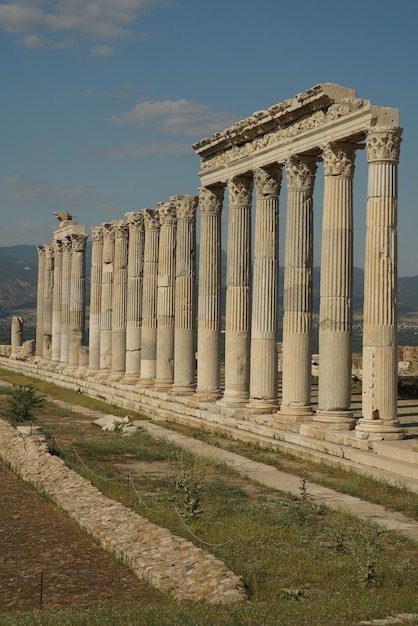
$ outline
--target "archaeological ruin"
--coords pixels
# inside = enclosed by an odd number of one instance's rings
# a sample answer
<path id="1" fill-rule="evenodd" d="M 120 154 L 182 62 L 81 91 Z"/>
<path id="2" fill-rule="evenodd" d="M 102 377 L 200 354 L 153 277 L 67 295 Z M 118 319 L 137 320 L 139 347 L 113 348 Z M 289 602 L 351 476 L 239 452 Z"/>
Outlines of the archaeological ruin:
<path id="1" fill-rule="evenodd" d="M 410 475 L 418 478 L 418 460 L 413 441 L 404 439 L 405 430 L 397 408 L 397 174 L 401 140 L 398 110 L 374 105 L 357 97 L 354 90 L 332 84 L 321 84 L 239 122 L 193 145 L 201 161 L 199 195 L 175 195 L 149 208 L 92 227 L 92 268 L 85 265 L 86 229 L 64 211 L 55 214 L 59 221 L 51 243 L 39 246 L 36 354 L 21 359 L 0 357 L 0 364 L 140 411 L 156 419 L 169 419 L 302 455 L 314 453 L 383 468 L 382 456 L 394 469 L 398 461 L 387 452 L 396 446 L 408 463 Z M 368 182 L 364 214 L 367 227 L 364 266 L 365 275 L 361 407 L 352 405 L 352 347 L 353 185 L 356 152 L 363 149 L 367 152 Z M 323 167 L 322 231 L 319 330 L 319 382 L 314 391 L 311 384 L 313 245 L 313 197 L 317 167 Z M 278 376 L 278 230 L 279 200 L 286 214 L 281 377 Z M 221 316 L 221 212 L 228 213 L 225 319 Z M 87 342 L 85 286 L 87 271 L 91 277 L 90 304 Z M 221 332 L 225 332 L 225 358 L 221 350 Z M 285 178 L 287 193 L 283 200 L 280 187 Z"/>

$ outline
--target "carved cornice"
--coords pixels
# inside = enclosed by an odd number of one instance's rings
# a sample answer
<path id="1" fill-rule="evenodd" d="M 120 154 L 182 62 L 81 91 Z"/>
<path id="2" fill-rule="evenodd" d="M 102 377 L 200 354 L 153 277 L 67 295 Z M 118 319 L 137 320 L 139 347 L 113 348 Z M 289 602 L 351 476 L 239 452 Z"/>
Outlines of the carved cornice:
<path id="1" fill-rule="evenodd" d="M 378 129 L 374 128 L 369 131 L 366 138 L 366 142 L 368 162 L 379 161 L 388 161 L 397 163 L 399 160 L 400 148 L 402 129 L 398 127 L 393 128 L 382 128 Z"/>
<path id="2" fill-rule="evenodd" d="M 285 164 L 286 170 L 286 183 L 287 189 L 308 189 L 313 188 L 315 178 L 315 174 L 317 169 L 316 159 L 312 157 L 307 157 L 291 156 Z"/>
<path id="3" fill-rule="evenodd" d="M 158 202 L 159 210 L 159 214 L 161 227 L 166 226 L 172 226 L 176 225 L 177 221 L 176 216 L 176 208 L 174 203 L 170 202 Z"/>
<path id="4" fill-rule="evenodd" d="M 199 203 L 200 209 L 202 214 L 220 214 L 222 211 L 225 187 L 218 185 L 220 186 L 203 187 L 199 188 Z"/>
<path id="5" fill-rule="evenodd" d="M 74 252 L 81 252 L 85 251 L 88 235 L 86 234 L 73 234 L 75 233 L 71 234 L 72 247 Z"/>
<path id="6" fill-rule="evenodd" d="M 128 223 L 124 220 L 113 220 L 112 223 L 114 234 L 116 239 L 127 239 L 129 235 L 129 227 Z"/>
<path id="7" fill-rule="evenodd" d="M 251 176 L 247 176 L 243 175 L 234 177 L 228 180 L 229 204 L 232 205 L 250 205 L 252 201 L 253 179 Z"/>
<path id="8" fill-rule="evenodd" d="M 170 199 L 174 204 L 176 209 L 177 219 L 191 222 L 195 221 L 196 217 L 196 211 L 198 204 L 199 200 L 199 196 L 189 195 L 178 195 L 170 197 Z"/>
<path id="9" fill-rule="evenodd" d="M 143 212 L 144 220 L 144 224 L 145 230 L 158 230 L 160 227 L 160 218 L 158 209 L 144 209 Z"/>
<path id="10" fill-rule="evenodd" d="M 253 171 L 254 181 L 254 186 L 255 186 L 257 195 L 268 196 L 274 195 L 275 196 L 279 194 L 282 175 L 281 167 L 272 165 L 267 167 L 257 168 Z"/>
<path id="11" fill-rule="evenodd" d="M 144 229 L 144 218 L 142 213 L 140 212 L 128 212 L 124 214 L 131 230 L 139 231 L 143 231 Z"/>
<path id="12" fill-rule="evenodd" d="M 92 239 L 93 243 L 98 242 L 102 242 L 103 240 L 103 228 L 100 226 L 93 226 L 91 227 L 92 233 Z"/>
<path id="13" fill-rule="evenodd" d="M 348 143 L 331 143 L 324 147 L 322 155 L 323 156 L 324 172 L 326 176 L 354 176 L 354 163 L 356 146 Z"/>

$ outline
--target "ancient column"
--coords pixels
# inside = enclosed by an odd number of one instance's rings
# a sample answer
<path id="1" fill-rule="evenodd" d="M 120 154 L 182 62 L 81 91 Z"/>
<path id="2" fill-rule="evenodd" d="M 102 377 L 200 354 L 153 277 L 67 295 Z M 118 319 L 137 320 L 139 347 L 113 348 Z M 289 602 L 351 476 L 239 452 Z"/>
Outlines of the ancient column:
<path id="1" fill-rule="evenodd" d="M 196 394 L 197 398 L 203 401 L 216 400 L 220 394 L 220 335 L 221 331 L 220 314 L 221 266 L 221 216 L 224 193 L 224 186 L 200 187 L 199 194 L 200 220 L 200 250 L 199 273 L 198 312 L 197 363 L 197 385 Z"/>
<path id="2" fill-rule="evenodd" d="M 52 347 L 51 354 L 52 362 L 56 364 L 60 363 L 61 341 L 61 320 L 62 298 L 62 263 L 63 259 L 62 240 L 57 240 L 53 242 L 54 250 L 54 285 L 52 311 Z"/>
<path id="3" fill-rule="evenodd" d="M 86 244 L 88 236 L 85 234 L 75 234 L 71 234 L 72 248 L 71 283 L 70 314 L 70 325 L 69 364 L 70 367 L 79 365 L 80 349 L 83 343 L 84 332 L 85 328 L 85 256 Z"/>
<path id="4" fill-rule="evenodd" d="M 72 249 L 72 243 L 70 235 L 62 239 L 62 291 L 61 306 L 60 353 L 60 363 L 62 368 L 65 368 L 69 361 L 69 351 L 70 313 L 71 283 Z"/>
<path id="5" fill-rule="evenodd" d="M 351 402 L 352 336 L 352 277 L 353 255 L 353 183 L 355 148 L 354 144 L 334 143 L 326 146 L 323 151 L 324 173 L 324 195 L 321 262 L 319 349 L 319 387 L 318 410 L 313 419 L 317 426 L 327 427 L 332 430 L 347 430 L 353 428 L 355 422 L 350 408 Z"/>
<path id="6" fill-rule="evenodd" d="M 13 316 L 11 322 L 11 351 L 10 358 L 17 358 L 18 352 L 22 345 L 23 325 L 23 320 L 21 317 Z"/>
<path id="7" fill-rule="evenodd" d="M 272 165 L 254 170 L 254 182 L 256 190 L 256 208 L 253 277 L 253 294 L 251 336 L 250 377 L 250 401 L 247 407 L 252 413 L 271 413 L 277 405 L 277 387 L 278 375 L 277 352 L 278 296 L 278 199 L 282 173 L 279 166 Z"/>
<path id="8" fill-rule="evenodd" d="M 174 314 L 175 292 L 175 269 L 176 247 L 176 208 L 173 202 L 159 203 L 160 229 L 157 292 L 157 335 L 156 358 L 156 375 L 154 385 L 156 389 L 165 390 L 173 385 L 174 377 Z"/>
<path id="9" fill-rule="evenodd" d="M 43 302 L 43 358 L 51 361 L 52 351 L 52 312 L 53 302 L 54 280 L 54 249 L 53 244 L 48 244 L 44 246 L 45 252 L 44 281 L 44 288 L 43 293 L 44 297 Z"/>
<path id="10" fill-rule="evenodd" d="M 367 153 L 369 166 L 368 181 L 367 224 L 364 283 L 363 362 L 362 416 L 356 428 L 356 433 L 359 438 L 401 439 L 404 435 L 397 414 L 397 166 L 399 159 L 401 136 L 401 129 L 397 127 L 377 127 L 370 130 L 366 139 Z"/>
<path id="11" fill-rule="evenodd" d="M 45 247 L 41 245 L 37 246 L 38 256 L 38 273 L 37 296 L 37 307 L 36 330 L 36 356 L 42 357 L 43 351 L 43 315 L 44 293 L 45 256 Z"/>
<path id="12" fill-rule="evenodd" d="M 142 306 L 141 359 L 141 376 L 139 384 L 143 386 L 149 386 L 153 384 L 156 373 L 157 316 L 157 285 L 160 221 L 158 209 L 143 209 L 145 233 L 144 249 L 143 291 Z"/>
<path id="13" fill-rule="evenodd" d="M 127 291 L 128 261 L 128 248 L 129 226 L 125 220 L 115 220 L 112 222 L 115 236 L 113 281 L 112 306 L 112 349 L 111 372 L 109 380 L 114 381 L 118 380 L 124 375 L 126 366 L 126 333 Z"/>
<path id="14" fill-rule="evenodd" d="M 126 373 L 123 381 L 130 384 L 138 382 L 140 376 L 141 362 L 141 337 L 142 315 L 142 295 L 143 273 L 144 251 L 144 221 L 142 213 L 138 212 L 129 212 L 125 214 L 129 227 L 128 270 L 127 303 L 126 351 Z"/>
<path id="15" fill-rule="evenodd" d="M 100 372 L 98 376 L 102 377 L 106 377 L 110 371 L 112 359 L 112 301 L 113 283 L 114 235 L 113 224 L 109 222 L 102 223 L 103 235 L 103 255 L 102 278 L 101 307 L 100 351 Z"/>
<path id="16" fill-rule="evenodd" d="M 219 402 L 222 406 L 235 406 L 244 405 L 249 399 L 250 329 L 250 287 L 251 265 L 251 216 L 253 177 L 243 175 L 232 178 L 228 182 L 229 201 L 228 226 L 227 273 L 225 341 L 225 389 L 223 397 Z"/>
<path id="17" fill-rule="evenodd" d="M 102 276 L 103 264 L 103 228 L 100 226 L 92 226 L 92 249 L 91 272 L 90 301 L 89 332 L 89 374 L 93 375 L 98 373 L 100 366 L 100 329 L 101 307 Z"/>
<path id="18" fill-rule="evenodd" d="M 315 158 L 292 156 L 286 163 L 287 204 L 284 282 L 284 307 L 282 353 L 282 401 L 278 418 L 286 420 L 301 421 L 312 415 L 311 391 L 312 323 L 313 240 L 313 203 L 312 199 L 316 167 Z"/>
<path id="19" fill-rule="evenodd" d="M 191 195 L 178 195 L 171 199 L 175 202 L 177 218 L 176 269 L 175 292 L 174 349 L 174 383 L 172 391 L 176 395 L 191 395 L 195 390 L 196 312 L 196 210 L 198 203 L 198 197 Z"/>

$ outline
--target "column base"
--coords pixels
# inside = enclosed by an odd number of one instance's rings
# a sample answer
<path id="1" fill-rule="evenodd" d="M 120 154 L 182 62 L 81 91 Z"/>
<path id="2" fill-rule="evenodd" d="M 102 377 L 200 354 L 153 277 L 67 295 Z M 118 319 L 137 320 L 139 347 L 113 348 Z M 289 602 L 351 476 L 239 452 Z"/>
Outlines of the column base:
<path id="1" fill-rule="evenodd" d="M 194 385 L 176 385 L 174 384 L 169 393 L 173 396 L 190 396 L 195 395 L 196 390 Z"/>
<path id="2" fill-rule="evenodd" d="M 245 406 L 245 411 L 252 414 L 262 415 L 263 414 L 273 414 L 276 412 L 278 405 L 278 401 L 275 399 L 268 400 L 264 399 L 260 399 L 250 398 L 249 402 Z"/>
<path id="3" fill-rule="evenodd" d="M 205 389 L 197 389 L 193 397 L 199 402 L 206 403 L 212 403 L 217 401 L 220 397 L 221 393 L 220 389 L 209 390 Z"/>
<path id="4" fill-rule="evenodd" d="M 103 383 L 107 382 L 110 372 L 109 370 L 100 370 L 96 375 L 96 380 Z"/>
<path id="5" fill-rule="evenodd" d="M 276 419 L 279 421 L 300 422 L 310 421 L 313 415 L 313 409 L 312 405 L 281 405 L 279 410 L 276 415 Z"/>
<path id="6" fill-rule="evenodd" d="M 240 408 L 245 407 L 249 399 L 248 395 L 241 396 L 235 395 L 225 395 L 216 402 L 219 407 L 232 408 Z"/>
<path id="7" fill-rule="evenodd" d="M 358 423 L 355 429 L 356 433 L 356 438 L 360 439 L 395 440 L 400 440 L 405 438 L 405 432 L 398 419 L 392 420 L 371 419 L 361 418 Z"/>
<path id="8" fill-rule="evenodd" d="M 151 378 L 140 378 L 137 384 L 138 387 L 143 388 L 150 388 L 154 386 L 155 379 Z"/>
<path id="9" fill-rule="evenodd" d="M 348 410 L 317 410 L 315 415 L 313 417 L 313 422 L 316 427 L 325 428 L 331 430 L 353 430 L 356 424 L 356 420 L 353 415 L 352 411 Z"/>
<path id="10" fill-rule="evenodd" d="M 173 380 L 161 380 L 155 379 L 153 387 L 156 391 L 168 392 L 172 388 L 173 384 Z"/>
<path id="11" fill-rule="evenodd" d="M 135 385 L 139 382 L 140 378 L 140 376 L 139 375 L 131 374 L 125 374 L 122 379 L 121 382 L 124 384 L 131 385 Z"/>
<path id="12" fill-rule="evenodd" d="M 107 381 L 112 383 L 113 382 L 120 382 L 124 375 L 124 372 L 110 372 L 109 377 L 108 375 Z"/>

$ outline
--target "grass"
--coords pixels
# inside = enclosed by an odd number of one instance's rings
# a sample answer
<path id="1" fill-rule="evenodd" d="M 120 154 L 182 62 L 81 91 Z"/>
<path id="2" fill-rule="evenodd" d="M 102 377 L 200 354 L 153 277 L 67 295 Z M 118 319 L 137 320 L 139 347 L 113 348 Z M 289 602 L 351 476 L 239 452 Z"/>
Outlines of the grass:
<path id="1" fill-rule="evenodd" d="M 301 479 L 301 499 L 268 489 L 243 478 L 233 470 L 208 459 L 196 457 L 165 441 L 152 439 L 149 434 L 141 430 L 131 437 L 124 437 L 118 432 L 104 432 L 91 424 L 90 418 L 76 414 L 75 405 L 81 395 L 66 392 L 73 410 L 70 415 L 60 414 L 52 403 L 47 404 L 41 421 L 57 451 L 72 467 L 88 478 L 104 492 L 157 523 L 211 551 L 244 579 L 249 601 L 239 606 L 173 605 L 167 608 L 156 605 L 106 609 L 102 608 L 43 611 L 42 615 L 35 613 L 1 613 L 0 625 L 91 625 L 179 625 L 300 626 L 305 623 L 314 626 L 351 626 L 365 619 L 385 617 L 394 613 L 418 613 L 418 546 L 403 538 L 345 514 L 314 506 L 309 499 L 309 482 L 313 480 L 334 487 L 339 485 L 366 499 L 377 498 L 398 499 L 396 506 L 411 510 L 416 496 L 401 486 L 393 487 L 334 468 L 318 466 L 204 433 L 205 439 L 288 471 L 290 467 Z M 178 455 L 182 454 L 183 469 L 195 464 L 205 467 L 204 473 L 197 472 L 200 490 L 199 513 L 182 522 L 173 512 L 179 468 Z M 50 384 L 41 390 L 52 397 L 56 392 Z M 57 389 L 61 400 L 63 390 Z"/>

